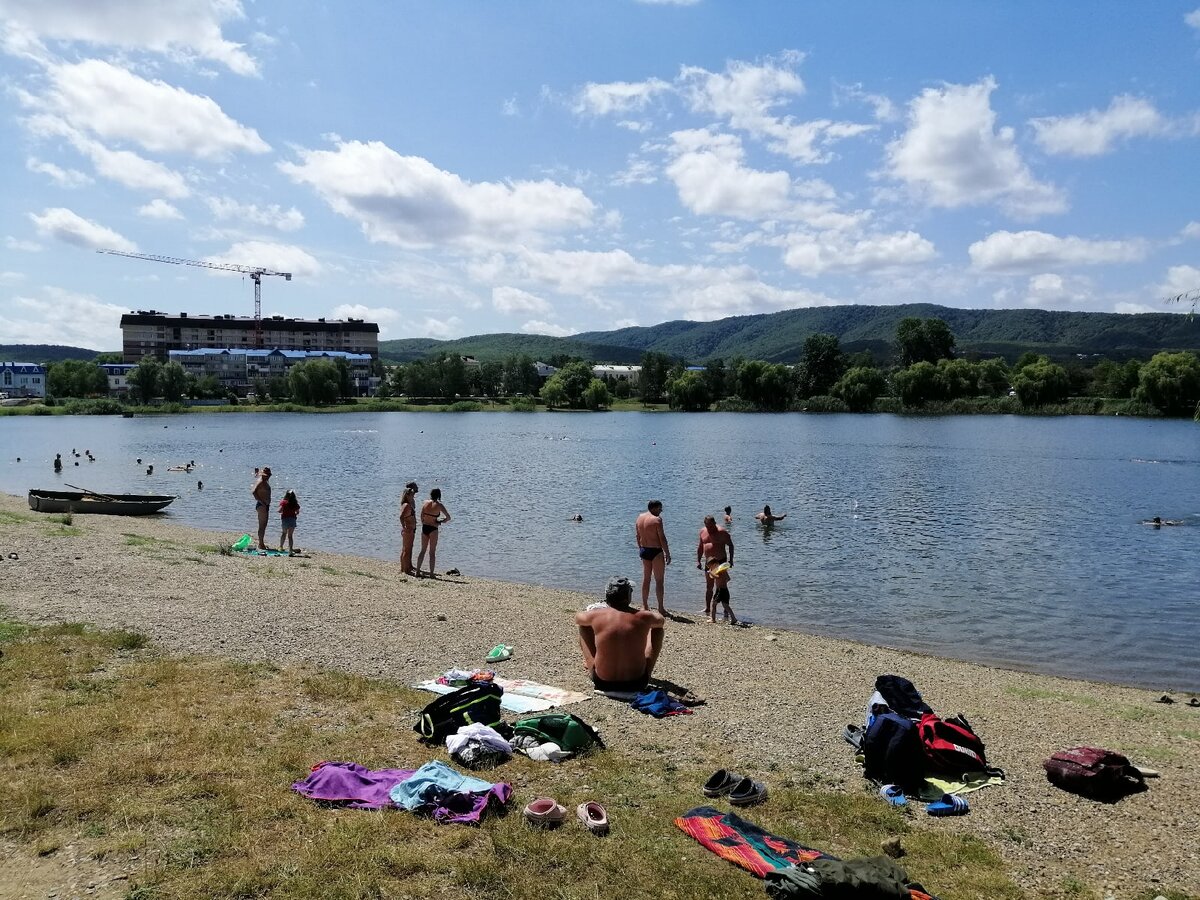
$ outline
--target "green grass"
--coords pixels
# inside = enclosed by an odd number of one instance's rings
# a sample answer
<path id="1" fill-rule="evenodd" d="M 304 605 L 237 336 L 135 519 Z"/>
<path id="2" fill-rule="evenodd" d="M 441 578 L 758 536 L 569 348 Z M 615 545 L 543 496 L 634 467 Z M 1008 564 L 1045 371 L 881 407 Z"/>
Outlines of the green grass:
<path id="1" fill-rule="evenodd" d="M 84 533 L 82 528 L 65 525 L 61 525 L 57 527 L 47 527 L 42 530 L 47 535 L 53 537 L 69 537 L 78 536 Z"/>
<path id="2" fill-rule="evenodd" d="M 10 525 L 33 521 L 35 517 L 21 513 L 16 513 L 5 511 L 0 511 L 0 525 Z"/>
<path id="3" fill-rule="evenodd" d="M 518 813 L 488 819 L 481 828 L 441 827 L 401 811 L 370 813 L 322 808 L 287 789 L 321 759 L 355 760 L 370 767 L 414 767 L 446 753 L 418 745 L 409 727 L 428 696 L 388 682 L 343 673 L 165 656 L 129 632 L 102 632 L 77 624 L 28 629 L 9 625 L 0 630 L 0 752 L 7 774 L 0 782 L 0 838 L 54 862 L 66 846 L 104 861 L 107 869 L 130 872 L 128 898 L 278 897 L 293 898 L 443 897 L 666 898 L 741 898 L 761 895 L 761 886 L 746 873 L 710 854 L 672 825 L 676 815 L 705 802 L 697 790 L 721 749 L 697 747 L 679 757 L 637 747 L 610 749 L 556 766 L 515 758 L 498 773 L 515 786 L 518 805 L 537 795 L 552 795 L 570 808 L 590 797 L 606 803 L 614 833 L 600 841 L 572 822 L 553 832 L 531 831 Z M 876 852 L 883 837 L 902 836 L 909 873 L 945 898 L 1016 900 L 1024 895 L 1005 875 L 997 854 L 976 838 L 914 827 L 911 817 L 881 803 L 871 791 L 840 793 L 825 789 L 820 778 L 784 768 L 771 773 L 772 799 L 749 817 L 771 831 L 842 856 Z"/>

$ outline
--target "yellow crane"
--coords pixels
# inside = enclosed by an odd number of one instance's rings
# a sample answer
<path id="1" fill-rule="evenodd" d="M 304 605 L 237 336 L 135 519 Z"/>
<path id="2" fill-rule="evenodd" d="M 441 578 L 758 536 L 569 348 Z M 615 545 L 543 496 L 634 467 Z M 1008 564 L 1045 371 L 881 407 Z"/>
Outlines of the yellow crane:
<path id="1" fill-rule="evenodd" d="M 261 311 L 261 277 L 266 276 L 281 276 L 287 281 L 292 280 L 292 274 L 268 269 L 263 267 L 218 263 L 157 255 L 136 253 L 102 248 L 99 253 L 166 263 L 199 267 L 217 270 L 235 272 L 247 275 L 254 281 L 254 292 L 255 348 L 263 347 Z"/>

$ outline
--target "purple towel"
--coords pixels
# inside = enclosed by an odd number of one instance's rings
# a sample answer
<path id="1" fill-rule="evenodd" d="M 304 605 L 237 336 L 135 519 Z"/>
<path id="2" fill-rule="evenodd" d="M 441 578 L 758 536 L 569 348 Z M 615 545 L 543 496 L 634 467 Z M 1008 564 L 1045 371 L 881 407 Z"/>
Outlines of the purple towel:
<path id="1" fill-rule="evenodd" d="M 373 810 L 393 806 L 389 793 L 394 786 L 412 776 L 415 770 L 399 769 L 370 770 L 359 764 L 350 762 L 324 762 L 312 771 L 307 778 L 292 785 L 293 790 L 313 800 L 340 803 L 348 808 Z"/>
<path id="2" fill-rule="evenodd" d="M 513 794 L 511 786 L 506 783 L 496 783 L 487 792 L 452 792 L 434 788 L 427 789 L 429 801 L 417 811 L 431 815 L 438 824 L 453 823 L 479 825 L 484 815 L 490 807 L 504 808 Z"/>

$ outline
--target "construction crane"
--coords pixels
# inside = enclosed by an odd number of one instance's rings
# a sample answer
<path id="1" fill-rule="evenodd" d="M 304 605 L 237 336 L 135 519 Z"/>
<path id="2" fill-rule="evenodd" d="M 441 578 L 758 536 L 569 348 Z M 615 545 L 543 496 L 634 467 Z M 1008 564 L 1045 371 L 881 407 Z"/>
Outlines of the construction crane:
<path id="1" fill-rule="evenodd" d="M 236 272 L 250 276 L 254 284 L 255 348 L 262 348 L 263 342 L 261 311 L 261 276 L 282 276 L 287 281 L 292 280 L 292 274 L 259 267 L 217 263 L 158 255 L 136 253 L 107 249 L 101 249 L 96 252 L 100 253 L 166 263 L 192 266 L 224 271 Z"/>

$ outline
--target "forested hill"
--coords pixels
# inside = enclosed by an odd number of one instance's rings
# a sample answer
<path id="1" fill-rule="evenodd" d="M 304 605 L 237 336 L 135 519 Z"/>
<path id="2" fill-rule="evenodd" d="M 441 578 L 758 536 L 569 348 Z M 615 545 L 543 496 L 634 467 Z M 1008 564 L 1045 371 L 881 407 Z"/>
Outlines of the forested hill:
<path id="1" fill-rule="evenodd" d="M 63 345 L 27 344 L 15 344 L 13 345 L 0 345 L 0 361 L 10 361 L 34 363 L 58 362 L 63 360 L 74 359 L 89 361 L 95 359 L 99 351 Z"/>
<path id="2" fill-rule="evenodd" d="M 1078 354 L 1098 354 L 1117 360 L 1133 357 L 1147 358 L 1162 350 L 1200 350 L 1200 318 L 1176 313 L 1129 314 L 1032 310 L 992 310 L 958 309 L 928 304 L 911 304 L 895 306 L 832 306 L 791 310 L 772 314 L 732 317 L 712 322 L 673 321 L 653 326 L 584 333 L 565 338 L 516 334 L 481 335 L 450 341 L 415 339 L 381 342 L 381 356 L 403 362 L 441 352 L 453 352 L 489 360 L 521 352 L 542 360 L 559 353 L 600 362 L 637 363 L 643 351 L 657 351 L 694 362 L 738 356 L 775 362 L 796 362 L 807 337 L 815 333 L 834 333 L 847 351 L 867 349 L 889 354 L 898 321 L 907 316 L 943 318 L 955 334 L 959 351 L 1006 356 L 1010 361 L 1029 349 L 1061 360 Z"/>

